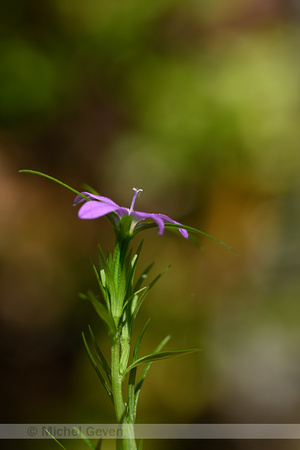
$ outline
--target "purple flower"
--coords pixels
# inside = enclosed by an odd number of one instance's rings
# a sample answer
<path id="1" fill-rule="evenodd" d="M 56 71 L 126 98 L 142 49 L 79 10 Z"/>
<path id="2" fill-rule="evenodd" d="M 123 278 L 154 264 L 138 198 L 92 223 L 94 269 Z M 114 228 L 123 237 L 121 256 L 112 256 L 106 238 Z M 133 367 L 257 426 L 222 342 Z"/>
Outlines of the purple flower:
<path id="1" fill-rule="evenodd" d="M 163 214 L 156 214 L 140 212 L 133 209 L 137 196 L 143 190 L 133 188 L 134 193 L 130 208 L 121 207 L 109 198 L 92 194 L 88 192 L 82 192 L 81 194 L 89 199 L 89 201 L 79 195 L 76 196 L 74 200 L 74 205 L 85 202 L 79 210 L 78 215 L 80 219 L 95 219 L 109 214 L 114 212 L 121 218 L 127 215 L 133 217 L 132 226 L 132 230 L 141 220 L 152 220 L 157 223 L 159 235 L 163 235 L 165 224 L 170 223 L 181 225 L 180 223 Z M 186 238 L 188 238 L 188 233 L 185 229 L 178 227 L 179 232 Z"/>

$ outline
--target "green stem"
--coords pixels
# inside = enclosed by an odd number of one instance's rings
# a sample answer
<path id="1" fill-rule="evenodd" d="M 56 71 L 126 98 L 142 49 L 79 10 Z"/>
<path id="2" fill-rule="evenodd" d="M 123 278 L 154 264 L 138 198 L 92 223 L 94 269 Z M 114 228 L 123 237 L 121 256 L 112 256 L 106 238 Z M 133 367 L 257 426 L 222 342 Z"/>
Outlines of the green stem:
<path id="1" fill-rule="evenodd" d="M 126 257 L 130 240 L 125 234 L 120 233 L 117 239 L 113 257 L 113 280 L 115 287 L 115 296 L 112 309 L 112 314 L 114 318 L 117 330 L 111 338 L 111 374 L 112 390 L 116 417 L 118 424 L 122 424 L 124 437 L 121 440 L 117 439 L 117 450 L 137 450 L 134 433 L 134 423 L 128 423 L 129 413 L 128 415 L 127 406 L 124 400 L 122 387 L 123 379 L 123 375 L 127 367 L 130 349 L 129 318 L 126 314 L 121 318 L 123 311 L 123 306 L 125 301 L 127 286 Z M 121 323 L 123 319 L 126 323 Z"/>
<path id="2" fill-rule="evenodd" d="M 122 377 L 120 373 L 120 339 L 117 333 L 112 339 L 111 354 L 111 366 L 112 386 L 112 390 L 113 394 L 116 417 L 118 423 L 121 423 L 124 417 L 125 413 L 125 403 L 123 398 L 122 389 Z"/>
<path id="3" fill-rule="evenodd" d="M 119 424 L 124 424 L 124 432 L 126 436 L 123 440 L 117 440 L 117 450 L 135 450 L 137 449 L 135 441 L 133 424 L 128 424 L 126 414 L 126 405 L 123 397 L 122 386 L 122 377 L 120 363 L 120 336 L 118 332 L 112 337 L 111 342 L 111 366 L 112 388 L 114 403 L 116 418 Z"/>

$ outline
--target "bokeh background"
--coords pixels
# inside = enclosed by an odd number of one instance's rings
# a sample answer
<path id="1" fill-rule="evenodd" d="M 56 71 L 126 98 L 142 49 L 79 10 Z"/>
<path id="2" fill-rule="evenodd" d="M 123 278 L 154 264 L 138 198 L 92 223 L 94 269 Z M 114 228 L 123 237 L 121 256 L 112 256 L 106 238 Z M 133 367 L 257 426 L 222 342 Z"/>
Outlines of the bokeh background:
<path id="1" fill-rule="evenodd" d="M 71 192 L 45 179 L 17 172 L 21 168 L 45 172 L 80 190 L 84 182 L 123 206 L 130 205 L 133 186 L 145 190 L 138 200 L 137 209 L 163 213 L 213 235 L 234 247 L 239 257 L 205 238 L 200 249 L 170 232 L 159 238 L 155 230 L 147 231 L 140 268 L 154 260 L 153 277 L 171 263 L 172 267 L 150 293 L 136 326 L 137 334 L 148 317 L 152 318 L 142 351 L 151 351 L 166 334 L 171 334 L 170 349 L 201 346 L 201 353 L 153 364 L 141 394 L 138 421 L 142 423 L 296 423 L 300 422 L 300 270 L 299 33 L 300 4 L 298 0 L 209 0 L 110 0 L 4 1 L 0 3 L 1 38 L 0 45 L 0 279 L 1 423 L 114 423 L 113 410 L 85 354 L 80 333 L 92 325 L 104 350 L 108 351 L 108 337 L 90 305 L 79 299 L 77 294 L 96 287 L 90 261 L 97 259 L 97 243 L 111 250 L 115 239 L 107 220 L 79 221 Z M 144 448 L 269 449 L 300 449 L 298 441 L 147 441 Z M 6 448 L 54 449 L 59 447 L 52 441 L 11 441 Z M 75 450 L 87 447 L 83 442 L 73 441 L 66 446 Z M 113 448 L 113 442 L 106 442 L 104 448 Z"/>

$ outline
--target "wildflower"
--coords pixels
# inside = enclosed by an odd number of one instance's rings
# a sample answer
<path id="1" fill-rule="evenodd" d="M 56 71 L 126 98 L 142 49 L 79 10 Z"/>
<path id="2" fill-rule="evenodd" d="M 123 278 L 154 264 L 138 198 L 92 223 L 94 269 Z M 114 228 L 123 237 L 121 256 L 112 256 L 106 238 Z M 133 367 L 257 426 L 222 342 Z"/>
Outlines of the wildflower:
<path id="1" fill-rule="evenodd" d="M 121 207 L 109 198 L 92 194 L 88 192 L 82 192 L 81 195 L 77 195 L 74 200 L 74 205 L 85 202 L 79 210 L 78 215 L 80 219 L 93 219 L 105 216 L 111 213 L 116 213 L 120 219 L 125 216 L 132 216 L 132 229 L 135 229 L 139 222 L 145 220 L 152 220 L 157 223 L 159 236 L 163 234 L 165 226 L 165 224 L 170 223 L 179 225 L 178 230 L 186 239 L 189 236 L 187 231 L 180 227 L 180 223 L 163 214 L 146 213 L 134 210 L 135 201 L 142 189 L 133 188 L 134 193 L 130 208 Z"/>

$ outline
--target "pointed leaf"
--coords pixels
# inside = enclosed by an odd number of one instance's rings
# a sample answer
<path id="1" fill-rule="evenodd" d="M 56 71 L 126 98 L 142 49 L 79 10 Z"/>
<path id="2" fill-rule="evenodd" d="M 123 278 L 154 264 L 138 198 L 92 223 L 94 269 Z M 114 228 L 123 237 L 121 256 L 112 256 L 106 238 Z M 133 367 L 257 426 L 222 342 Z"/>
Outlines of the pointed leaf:
<path id="1" fill-rule="evenodd" d="M 149 363 L 146 363 L 144 368 L 141 374 L 138 382 L 135 389 L 135 404 L 134 409 L 136 415 L 136 413 L 137 405 L 139 396 L 141 389 L 142 386 L 146 376 L 152 364 L 152 362 L 147 362 Z M 156 348 L 153 353 L 158 353 L 167 343 L 170 339 L 170 336 L 166 336 L 160 343 Z"/>
<path id="2" fill-rule="evenodd" d="M 168 266 L 167 268 L 158 275 L 152 281 L 146 288 L 143 293 L 140 297 L 134 310 L 132 315 L 134 320 L 136 318 L 138 311 L 150 290 L 156 283 L 161 277 L 171 266 Z"/>
<path id="3" fill-rule="evenodd" d="M 44 427 L 44 429 L 49 436 L 59 445 L 62 449 L 67 450 L 52 434 L 46 429 Z"/>
<path id="4" fill-rule="evenodd" d="M 19 170 L 20 173 L 29 173 L 37 175 L 44 177 L 61 185 L 74 193 L 81 196 L 82 197 L 87 200 L 89 200 L 89 198 L 83 195 L 78 191 L 74 189 L 66 184 L 55 178 L 40 172 L 32 170 L 28 170 L 24 169 L 23 170 Z"/>
<path id="5" fill-rule="evenodd" d="M 138 291 L 141 287 L 144 281 L 147 277 L 148 273 L 151 269 L 153 267 L 154 263 L 151 263 L 143 272 L 138 279 L 135 285 L 133 290 L 134 292 Z"/>
<path id="6" fill-rule="evenodd" d="M 140 347 L 142 339 L 147 328 L 151 319 L 149 318 L 144 326 L 137 339 L 134 349 L 132 358 L 132 362 L 133 364 L 136 360 L 137 362 Z"/>
<path id="7" fill-rule="evenodd" d="M 98 245 L 99 257 L 99 259 L 100 269 L 104 269 L 105 272 L 108 272 L 108 266 L 107 259 L 104 254 L 100 245 Z"/>
<path id="8" fill-rule="evenodd" d="M 126 373 L 127 373 L 135 367 L 143 363 L 145 363 L 169 358 L 186 354 L 198 351 L 201 349 L 195 348 L 193 349 L 177 350 L 169 351 L 165 351 L 151 354 L 138 359 L 127 368 Z"/>
<path id="9" fill-rule="evenodd" d="M 84 183 L 83 182 L 82 187 L 83 190 L 95 195 L 99 195 L 101 194 L 92 187 L 86 183 Z"/>
<path id="10" fill-rule="evenodd" d="M 86 300 L 86 299 L 90 300 L 99 316 L 105 323 L 108 329 L 109 335 L 113 335 L 115 333 L 116 329 L 113 319 L 105 307 L 98 299 L 91 290 L 86 294 L 88 295 L 82 294 L 78 294 L 81 298 Z"/>
<path id="11" fill-rule="evenodd" d="M 198 230 L 192 227 L 181 224 L 178 224 L 170 222 L 165 222 L 165 227 L 168 228 L 184 229 L 190 233 L 194 233 L 200 235 L 201 235 L 223 246 L 237 255 L 237 252 L 231 247 L 227 244 L 216 238 L 200 230 Z M 138 233 L 147 229 L 153 228 L 157 228 L 157 224 L 155 223 L 142 223 L 137 226 L 134 232 L 135 237 Z M 189 236 L 189 239 L 193 240 L 191 236 Z"/>
<path id="12" fill-rule="evenodd" d="M 130 372 L 128 383 L 128 412 L 130 424 L 135 422 L 136 411 L 135 404 L 135 381 L 137 368 L 135 366 Z M 132 359 L 132 363 L 136 361 L 138 359 L 138 355 L 142 339 L 149 323 L 151 319 L 148 319 L 137 339 L 134 349 Z"/>
<path id="13" fill-rule="evenodd" d="M 84 441 L 92 450 L 96 450 L 96 448 L 88 438 L 76 427 L 74 427 L 74 428 L 78 434 Z"/>
<path id="14" fill-rule="evenodd" d="M 97 269 L 93 264 L 93 268 L 98 284 L 98 285 L 102 294 L 102 296 L 106 304 L 108 310 L 110 310 L 110 305 L 109 296 L 106 290 L 105 285 L 105 271 L 103 276 L 103 273 L 101 277 L 100 277 Z"/>
<path id="15" fill-rule="evenodd" d="M 122 310 L 122 314 L 129 303 L 130 304 L 131 302 L 135 304 L 136 303 L 132 301 L 136 298 L 134 297 L 138 298 L 138 294 L 141 292 L 145 291 L 146 289 L 146 287 L 141 288 L 139 291 L 134 292 L 124 303 Z M 130 309 L 132 309 L 131 307 Z M 135 309 L 135 306 L 134 307 Z"/>
<path id="16" fill-rule="evenodd" d="M 89 198 L 84 195 L 80 192 L 66 184 L 55 178 L 43 173 L 37 171 L 24 169 L 23 170 L 19 170 L 19 173 L 28 173 L 38 175 L 48 179 L 55 182 L 59 184 L 88 201 L 90 200 Z M 114 231 L 117 236 L 118 232 L 118 229 L 113 218 L 111 214 L 109 214 L 105 216 L 109 221 L 113 227 Z M 118 217 L 116 213 L 115 215 Z"/>
<path id="17" fill-rule="evenodd" d="M 116 298 L 116 287 L 115 282 L 113 276 L 113 259 L 110 253 L 106 259 L 100 246 L 98 246 L 99 254 L 100 276 L 100 280 L 105 288 L 106 296 L 106 301 L 107 305 L 109 304 L 108 308 L 110 311 L 111 307 L 110 302 L 112 298 Z"/>
<path id="18" fill-rule="evenodd" d="M 178 226 L 178 224 L 171 223 L 167 222 L 166 224 L 165 222 L 165 226 L 169 228 L 180 228 L 184 229 L 189 232 L 201 235 L 225 247 L 229 250 L 236 254 L 238 253 L 231 247 L 225 243 L 218 239 L 200 230 L 198 230 L 189 226 L 183 225 Z"/>
<path id="19" fill-rule="evenodd" d="M 110 382 L 111 382 L 111 369 L 99 347 L 94 334 L 90 326 L 89 325 L 89 330 L 92 342 L 93 342 L 95 349 L 98 355 L 100 360 L 99 362 L 103 368 Z"/>
<path id="20" fill-rule="evenodd" d="M 99 368 L 93 357 L 86 340 L 85 337 L 84 333 L 82 333 L 83 341 L 89 358 L 92 365 L 100 380 L 102 384 L 109 396 L 112 401 L 113 401 L 113 396 L 111 391 Z"/>
<path id="21" fill-rule="evenodd" d="M 128 262 L 128 267 L 126 280 L 127 292 L 127 296 L 131 295 L 133 286 L 133 282 L 137 263 L 142 247 L 144 241 L 141 241 L 133 257 L 129 263 Z M 131 256 L 131 252 L 129 252 L 128 256 L 128 260 Z"/>
<path id="22" fill-rule="evenodd" d="M 124 262 L 123 260 L 124 252 L 123 246 L 125 246 L 124 242 L 118 242 L 118 239 L 114 249 L 111 267 L 111 279 L 112 277 L 111 283 L 109 286 L 109 290 L 112 292 L 114 289 L 114 293 L 113 297 L 117 307 L 120 307 L 119 303 L 119 299 L 123 299 L 125 295 L 126 285 L 126 281 L 124 275 L 124 271 L 122 270 Z"/>

